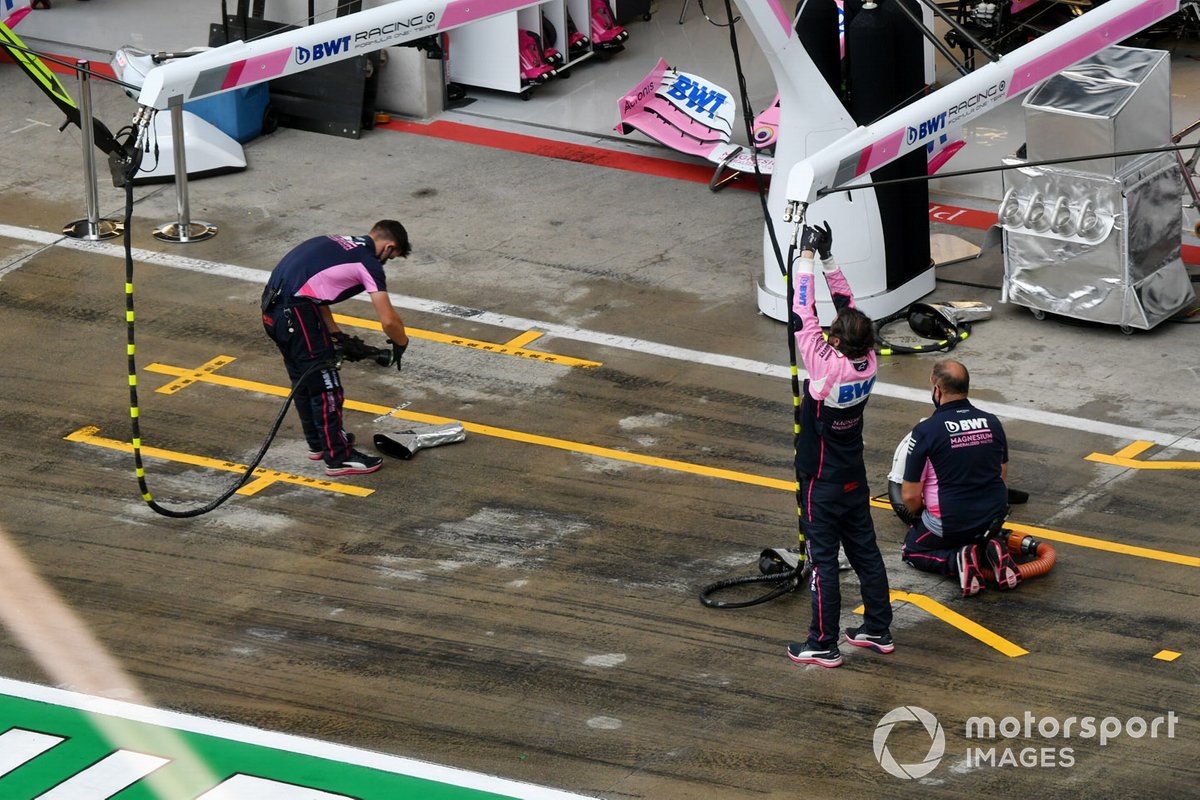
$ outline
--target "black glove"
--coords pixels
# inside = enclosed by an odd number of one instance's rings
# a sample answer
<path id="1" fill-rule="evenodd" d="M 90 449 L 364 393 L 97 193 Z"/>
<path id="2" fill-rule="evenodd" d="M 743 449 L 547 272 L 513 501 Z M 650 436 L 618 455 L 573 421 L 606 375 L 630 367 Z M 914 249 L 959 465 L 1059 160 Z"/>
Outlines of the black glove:
<path id="1" fill-rule="evenodd" d="M 823 261 L 831 258 L 832 232 L 827 221 L 823 228 L 819 226 L 804 226 L 800 246 L 801 251 L 807 250 L 815 252 Z"/>
<path id="2" fill-rule="evenodd" d="M 330 333 L 330 338 L 334 340 L 334 348 L 339 358 L 349 361 L 360 361 L 378 353 L 379 348 L 373 348 L 357 336 L 351 336 L 339 331 L 335 333 Z"/>
<path id="3" fill-rule="evenodd" d="M 335 359 L 339 363 L 346 359 L 345 345 L 346 337 L 344 333 L 331 331 L 329 335 L 333 347 Z"/>
<path id="4" fill-rule="evenodd" d="M 402 358 L 407 348 L 407 344 L 398 344 L 389 339 L 387 341 L 391 346 L 390 359 L 385 366 L 395 366 L 397 371 L 401 371 L 402 365 Z"/>

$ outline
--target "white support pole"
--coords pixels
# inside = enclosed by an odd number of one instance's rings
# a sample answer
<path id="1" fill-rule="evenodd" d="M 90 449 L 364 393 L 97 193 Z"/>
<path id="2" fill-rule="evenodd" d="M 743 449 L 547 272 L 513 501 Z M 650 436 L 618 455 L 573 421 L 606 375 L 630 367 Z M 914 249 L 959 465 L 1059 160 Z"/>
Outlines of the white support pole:
<path id="1" fill-rule="evenodd" d="M 80 98 L 80 128 L 82 132 L 82 145 L 86 218 L 69 223 L 63 227 L 63 234 L 78 239 L 94 241 L 117 237 L 123 230 L 123 222 L 100 218 L 98 208 L 99 203 L 96 182 L 95 143 L 90 78 L 90 61 L 78 60 L 76 64 Z"/>
<path id="2" fill-rule="evenodd" d="M 153 234 L 156 239 L 180 243 L 186 243 L 204 240 L 216 235 L 217 227 L 209 223 L 191 221 L 188 194 L 188 183 L 185 148 L 185 139 L 182 97 L 176 96 L 169 101 L 172 129 L 172 141 L 178 215 L 178 221 L 164 224 L 155 229 Z"/>

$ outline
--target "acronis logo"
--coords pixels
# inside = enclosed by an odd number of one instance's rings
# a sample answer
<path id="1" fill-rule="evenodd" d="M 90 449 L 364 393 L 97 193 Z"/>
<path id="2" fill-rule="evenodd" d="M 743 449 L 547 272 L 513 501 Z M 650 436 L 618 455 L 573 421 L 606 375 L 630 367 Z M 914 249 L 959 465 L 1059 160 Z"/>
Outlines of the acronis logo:
<path id="1" fill-rule="evenodd" d="M 295 59 L 297 64 L 305 64 L 311 61 L 315 62 L 327 57 L 349 51 L 351 36 L 347 35 L 324 43 L 315 43 L 311 49 L 300 46 L 295 47 Z"/>
<path id="2" fill-rule="evenodd" d="M 945 129 L 947 120 L 947 112 L 943 112 L 925 121 L 921 122 L 917 127 L 907 127 L 907 143 L 912 144 L 916 142 L 932 136 Z"/>

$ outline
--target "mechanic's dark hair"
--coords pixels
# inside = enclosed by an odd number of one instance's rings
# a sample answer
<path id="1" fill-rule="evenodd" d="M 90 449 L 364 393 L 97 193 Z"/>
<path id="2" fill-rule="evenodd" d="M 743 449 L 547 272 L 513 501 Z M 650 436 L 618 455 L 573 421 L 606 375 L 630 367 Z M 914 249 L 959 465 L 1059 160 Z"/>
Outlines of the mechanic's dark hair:
<path id="1" fill-rule="evenodd" d="M 411 247 L 406 230 L 401 223 L 395 220 L 385 219 L 377 222 L 370 231 L 371 237 L 394 243 L 396 247 L 396 256 L 407 257 L 411 252 Z"/>
<path id="2" fill-rule="evenodd" d="M 949 358 L 935 363 L 932 370 L 933 384 L 949 395 L 961 395 L 966 396 L 969 392 L 970 379 L 968 369 L 960 362 Z"/>
<path id="3" fill-rule="evenodd" d="M 874 329 L 870 318 L 857 309 L 847 307 L 840 311 L 830 327 L 830 337 L 837 337 L 840 341 L 837 349 L 848 358 L 854 360 L 863 358 L 873 349 L 875 341 Z"/>

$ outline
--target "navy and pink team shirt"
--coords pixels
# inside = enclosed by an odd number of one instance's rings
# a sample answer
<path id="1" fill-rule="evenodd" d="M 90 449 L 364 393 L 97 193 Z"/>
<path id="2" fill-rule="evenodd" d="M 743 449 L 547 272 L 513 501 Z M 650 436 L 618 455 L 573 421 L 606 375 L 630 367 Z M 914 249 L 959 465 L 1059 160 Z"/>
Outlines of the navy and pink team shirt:
<path id="1" fill-rule="evenodd" d="M 386 291 L 386 279 L 383 266 L 375 254 L 373 241 L 367 236 L 348 237 L 332 235 L 313 238 L 298 245 L 283 258 L 273 271 L 268 286 L 282 286 L 282 296 L 287 300 L 305 298 L 319 305 L 336 303 L 363 292 Z"/>
<path id="2" fill-rule="evenodd" d="M 1008 460 L 1007 438 L 997 416 L 974 407 L 966 398 L 941 404 L 931 416 L 914 427 L 903 475 L 905 481 L 922 483 L 925 508 L 922 519 L 930 529 L 941 535 L 975 531 L 993 521 L 1007 506 L 1007 487 L 1001 476 L 1001 468 Z"/>

